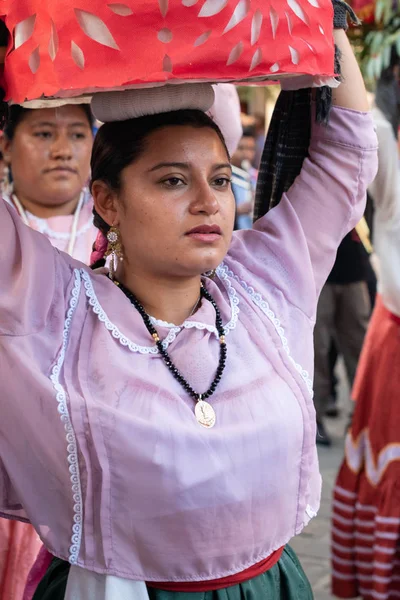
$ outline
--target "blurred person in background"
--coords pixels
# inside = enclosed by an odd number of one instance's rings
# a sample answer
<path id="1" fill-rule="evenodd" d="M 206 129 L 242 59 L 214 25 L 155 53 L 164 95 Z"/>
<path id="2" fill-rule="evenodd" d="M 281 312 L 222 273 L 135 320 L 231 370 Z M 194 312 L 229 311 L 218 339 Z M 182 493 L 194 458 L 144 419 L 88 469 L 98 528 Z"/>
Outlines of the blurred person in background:
<path id="1" fill-rule="evenodd" d="M 93 141 L 91 112 L 88 105 L 65 105 L 58 108 L 27 109 L 17 105 L 12 105 L 2 140 L 2 154 L 7 174 L 3 187 L 3 196 L 18 212 L 23 222 L 46 236 L 55 247 L 88 264 L 97 231 L 93 224 L 93 202 L 86 188 L 90 173 L 90 158 Z M 30 524 L 0 518 L 0 600 L 21 600 L 28 575 L 42 545 L 38 535 Z M 4 174 L 4 167 L 0 166 L 0 175 Z"/>
<path id="2" fill-rule="evenodd" d="M 251 165 L 255 152 L 254 136 L 248 136 L 248 132 L 253 133 L 251 129 L 242 127 L 241 110 L 239 96 L 235 85 L 223 83 L 214 86 L 215 100 L 213 106 L 209 111 L 210 115 L 220 128 L 226 141 L 228 150 L 234 164 L 232 171 L 232 189 L 235 199 L 236 206 L 235 229 L 252 229 L 252 216 L 255 184 L 253 183 L 252 178 L 245 168 L 254 171 Z"/>
<path id="3" fill-rule="evenodd" d="M 256 144 L 255 131 L 252 126 L 247 126 L 243 128 L 243 133 L 236 150 L 232 155 L 231 159 L 232 165 L 232 187 L 236 203 L 236 210 L 235 229 L 248 229 L 252 227 L 254 201 L 258 171 L 253 166 L 256 153 Z"/>
<path id="4" fill-rule="evenodd" d="M 264 148 L 266 134 L 266 126 L 265 117 L 260 114 L 256 114 L 255 119 L 254 126 L 255 132 L 256 150 L 253 165 L 258 170 L 261 162 L 262 153 Z"/>
<path id="5" fill-rule="evenodd" d="M 252 126 L 243 127 L 243 134 L 236 150 L 231 157 L 232 164 L 236 167 L 246 171 L 250 177 L 251 182 L 254 189 L 256 185 L 258 171 L 253 166 L 255 161 L 256 153 L 256 137 L 255 128 Z"/>
<path id="6" fill-rule="evenodd" d="M 332 581 L 333 593 L 340 598 L 355 598 L 389 600 L 400 596 L 399 566 L 400 530 L 400 258 L 400 179 L 397 140 L 400 115 L 399 58 L 393 51 L 391 65 L 383 74 L 378 83 L 373 113 L 379 142 L 379 168 L 377 176 L 369 190 L 374 203 L 374 248 L 377 259 L 378 285 L 378 297 L 361 356 L 352 395 L 355 405 L 352 424 L 345 441 L 345 455 L 334 489 L 332 536 Z"/>
<path id="7" fill-rule="evenodd" d="M 93 142 L 91 113 L 88 105 L 70 105 L 53 108 L 29 109 L 14 104 L 11 108 L 4 133 L 3 150 L 4 159 L 9 171 L 9 184 L 4 198 L 15 207 L 24 223 L 46 235 L 55 247 L 84 262 L 88 262 L 93 242 L 96 236 L 92 213 L 93 204 L 87 188 L 90 166 L 90 155 Z"/>
<path id="8" fill-rule="evenodd" d="M 371 300 L 369 292 L 368 281 L 373 274 L 368 253 L 356 229 L 353 229 L 343 240 L 339 246 L 334 266 L 321 293 L 318 304 L 316 325 L 314 332 L 315 353 L 314 400 L 317 416 L 317 443 L 323 445 L 331 445 L 331 439 L 325 427 L 324 417 L 327 412 L 332 415 L 337 408 L 332 384 L 334 367 L 338 352 L 343 356 L 346 372 L 351 387 L 353 383 L 357 366 L 371 312 Z"/>

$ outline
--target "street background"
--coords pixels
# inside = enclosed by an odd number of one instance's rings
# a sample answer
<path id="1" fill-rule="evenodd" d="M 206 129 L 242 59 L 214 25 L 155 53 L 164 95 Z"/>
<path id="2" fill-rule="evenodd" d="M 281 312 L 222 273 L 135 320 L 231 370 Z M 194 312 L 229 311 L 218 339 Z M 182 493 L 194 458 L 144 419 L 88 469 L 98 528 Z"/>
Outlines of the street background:
<path id="1" fill-rule="evenodd" d="M 332 491 L 336 476 L 343 456 L 344 432 L 348 423 L 350 410 L 349 390 L 346 379 L 341 361 L 338 366 L 337 374 L 339 378 L 338 390 L 339 394 L 338 400 L 341 411 L 339 417 L 335 419 L 326 419 L 327 428 L 332 436 L 332 447 L 318 447 L 320 466 L 323 482 L 321 506 L 318 516 L 310 522 L 301 535 L 291 541 L 291 545 L 298 555 L 312 586 L 315 600 L 331 600 L 335 597 L 330 594 L 330 543 L 331 511 Z"/>

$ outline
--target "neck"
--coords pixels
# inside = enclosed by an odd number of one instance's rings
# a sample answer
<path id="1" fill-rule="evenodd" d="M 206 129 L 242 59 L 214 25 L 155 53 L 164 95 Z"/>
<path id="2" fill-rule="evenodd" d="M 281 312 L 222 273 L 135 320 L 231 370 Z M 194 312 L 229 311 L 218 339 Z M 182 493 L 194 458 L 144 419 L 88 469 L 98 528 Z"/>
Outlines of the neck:
<path id="1" fill-rule="evenodd" d="M 130 273 L 117 273 L 117 279 L 134 294 L 149 315 L 161 320 L 178 325 L 182 323 L 189 317 L 199 298 L 200 293 L 201 277 L 197 276 L 189 278 L 165 278 L 137 275 Z"/>
<path id="2" fill-rule="evenodd" d="M 56 216 L 66 216 L 74 214 L 80 198 L 80 194 L 72 199 L 60 205 L 43 205 L 23 195 L 20 195 L 16 189 L 13 194 L 18 198 L 24 209 L 36 217 L 46 219 Z"/>

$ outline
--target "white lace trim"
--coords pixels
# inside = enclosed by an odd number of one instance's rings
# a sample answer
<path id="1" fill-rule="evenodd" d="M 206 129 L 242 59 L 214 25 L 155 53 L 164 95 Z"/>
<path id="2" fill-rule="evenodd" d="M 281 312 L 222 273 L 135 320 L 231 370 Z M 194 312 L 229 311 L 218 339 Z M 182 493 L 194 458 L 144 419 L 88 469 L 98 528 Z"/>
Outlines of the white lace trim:
<path id="1" fill-rule="evenodd" d="M 239 312 L 239 298 L 236 293 L 236 291 L 232 285 L 230 279 L 229 271 L 226 265 L 222 264 L 216 269 L 216 274 L 222 282 L 226 290 L 229 297 L 231 308 L 231 320 L 224 326 L 225 334 L 228 334 L 230 330 L 234 330 L 237 324 Z"/>
<path id="2" fill-rule="evenodd" d="M 227 275 L 237 281 L 249 295 L 254 303 L 258 306 L 269 319 L 274 327 L 281 340 L 284 349 L 290 360 L 305 382 L 312 398 L 313 396 L 313 383 L 308 373 L 300 364 L 296 363 L 291 354 L 287 339 L 285 336 L 285 332 L 279 320 L 269 306 L 268 302 L 257 292 L 243 280 L 242 280 L 224 265 L 223 265 L 227 270 Z"/>
<path id="3" fill-rule="evenodd" d="M 118 340 L 121 344 L 133 352 L 138 352 L 142 354 L 158 354 L 158 348 L 155 346 L 143 346 L 136 344 L 127 338 L 109 319 L 107 315 L 101 306 L 94 291 L 91 279 L 88 273 L 82 269 L 81 274 L 84 284 L 87 298 L 88 296 L 89 303 L 98 318 L 111 333 L 114 338 Z M 173 327 L 163 341 L 164 348 L 167 348 L 171 342 L 175 340 L 177 333 L 179 333 L 180 329 L 179 327 Z"/>
<path id="4" fill-rule="evenodd" d="M 155 346 L 142 346 L 133 342 L 122 333 L 110 320 L 99 302 L 90 277 L 88 273 L 82 269 L 81 274 L 89 303 L 98 318 L 119 342 L 133 352 L 138 352 L 142 354 L 158 354 L 158 348 Z M 239 311 L 239 298 L 228 277 L 228 269 L 224 266 L 220 266 L 217 270 L 218 275 L 222 281 L 227 291 L 230 300 L 231 308 L 231 320 L 224 326 L 225 334 L 227 334 L 236 327 Z M 163 341 L 163 345 L 165 349 L 173 342 L 180 331 L 184 329 L 196 328 L 202 330 L 207 330 L 215 334 L 218 338 L 218 333 L 215 327 L 196 321 L 187 321 L 180 326 L 156 319 L 151 316 L 152 323 L 165 327 L 169 327 L 170 331 Z"/>
<path id="5" fill-rule="evenodd" d="M 225 334 L 227 334 L 236 327 L 238 319 L 238 315 L 240 311 L 239 306 L 240 301 L 230 281 L 228 274 L 228 268 L 222 264 L 216 269 L 216 275 L 218 276 L 225 288 L 229 298 L 231 310 L 231 318 L 229 322 L 224 325 Z M 180 326 L 152 317 L 150 317 L 151 322 L 155 325 L 168 328 L 176 328 L 180 330 L 183 328 L 187 329 L 194 328 L 201 330 L 206 330 L 214 334 L 218 339 L 219 335 L 215 325 L 210 325 L 197 321 L 186 321 Z"/>
<path id="6" fill-rule="evenodd" d="M 69 561 L 72 565 L 77 562 L 80 549 L 82 534 L 83 510 L 82 493 L 80 479 L 78 455 L 76 438 L 71 421 L 68 410 L 65 391 L 59 380 L 60 373 L 64 363 L 66 350 L 68 343 L 71 323 L 73 315 L 77 305 L 81 287 L 81 280 L 79 270 L 74 270 L 75 279 L 68 310 L 64 326 L 62 347 L 56 363 L 53 368 L 50 377 L 56 393 L 56 399 L 58 403 L 58 411 L 66 433 L 68 459 L 74 506 L 74 523 L 72 527 L 72 532 Z"/>
<path id="7" fill-rule="evenodd" d="M 150 320 L 153 325 L 157 325 L 161 327 L 168 328 L 174 328 L 180 331 L 185 328 L 186 329 L 195 328 L 203 330 L 207 330 L 211 333 L 214 333 L 218 338 L 218 333 L 214 325 L 213 326 L 196 321 L 186 321 L 180 326 L 175 325 L 175 324 L 158 319 L 154 317 L 150 316 Z"/>
<path id="8" fill-rule="evenodd" d="M 312 507 L 308 504 L 305 511 L 308 517 L 311 519 L 315 518 L 318 514 Z"/>

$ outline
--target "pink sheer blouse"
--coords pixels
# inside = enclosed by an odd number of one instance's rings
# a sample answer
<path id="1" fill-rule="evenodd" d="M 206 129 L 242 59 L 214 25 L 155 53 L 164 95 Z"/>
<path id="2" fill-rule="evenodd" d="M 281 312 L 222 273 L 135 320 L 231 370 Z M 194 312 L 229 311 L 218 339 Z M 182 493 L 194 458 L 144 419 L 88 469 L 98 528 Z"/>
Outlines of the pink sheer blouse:
<path id="1" fill-rule="evenodd" d="M 236 232 L 230 250 L 215 279 L 206 283 L 221 311 L 228 348 L 227 369 L 212 401 L 218 422 L 210 431 L 199 426 L 194 416 L 194 404 L 166 368 L 139 315 L 121 291 L 106 278 L 51 247 L 46 237 L 24 226 L 14 210 L 0 201 L 0 409 L 0 514 L 31 521 L 51 553 L 87 570 L 139 581 L 185 581 L 215 579 L 239 572 L 265 558 L 299 532 L 318 511 L 321 485 L 315 442 L 315 417 L 312 399 L 313 331 L 318 295 L 334 262 L 337 245 L 363 214 L 366 188 L 376 173 L 376 136 L 370 115 L 335 107 L 328 127 L 314 125 L 310 152 L 299 177 L 279 205 L 256 223 L 253 230 Z M 157 328 L 176 364 L 197 390 L 208 389 L 218 362 L 219 347 L 213 306 L 204 301 L 199 310 L 180 326 L 157 321 Z"/>

